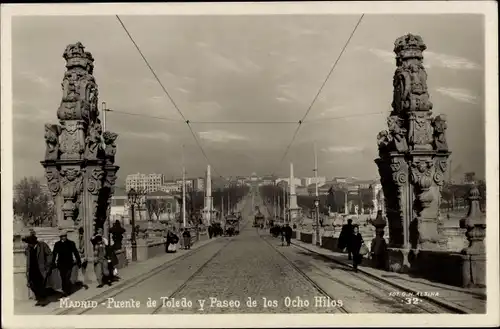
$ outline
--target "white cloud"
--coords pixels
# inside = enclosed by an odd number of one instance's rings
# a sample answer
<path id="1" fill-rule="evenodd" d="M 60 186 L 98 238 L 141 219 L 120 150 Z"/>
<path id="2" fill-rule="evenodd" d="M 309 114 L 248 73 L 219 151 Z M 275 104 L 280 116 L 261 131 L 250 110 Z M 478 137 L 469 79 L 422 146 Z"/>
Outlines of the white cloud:
<path id="1" fill-rule="evenodd" d="M 122 138 L 124 137 L 128 139 L 153 139 L 165 141 L 170 141 L 172 137 L 168 134 L 163 132 L 152 132 L 148 133 L 144 132 L 145 133 L 139 132 L 132 132 L 128 131 L 123 133 L 118 132 L 119 137 L 117 138 Z"/>
<path id="2" fill-rule="evenodd" d="M 330 153 L 346 153 L 350 154 L 354 153 L 363 152 L 364 148 L 365 147 L 355 146 L 334 146 L 330 147 L 322 149 L 323 152 Z"/>
<path id="3" fill-rule="evenodd" d="M 436 89 L 436 91 L 444 95 L 452 98 L 460 102 L 463 102 L 471 104 L 476 104 L 477 97 L 470 92 L 468 89 L 452 88 L 440 87 Z"/>
<path id="4" fill-rule="evenodd" d="M 424 53 L 424 60 L 426 67 L 430 67 L 434 66 L 453 69 L 460 69 L 467 70 L 480 69 L 481 67 L 480 65 L 469 60 L 465 58 L 449 55 L 431 52 L 426 50 Z"/>
<path id="5" fill-rule="evenodd" d="M 275 99 L 279 102 L 290 102 L 292 101 L 287 98 L 283 97 L 278 97 Z"/>
<path id="6" fill-rule="evenodd" d="M 427 51 L 424 51 L 424 66 L 427 68 L 436 67 L 453 69 L 460 70 L 470 70 L 481 69 L 480 65 L 468 59 L 461 57 Z M 395 65 L 395 53 L 390 51 L 373 48 L 367 50 L 385 62 Z"/>
<path id="7" fill-rule="evenodd" d="M 212 131 L 208 131 L 200 132 L 198 133 L 201 139 L 202 139 L 213 142 L 223 143 L 231 141 L 244 140 L 248 139 L 244 137 L 239 135 L 220 130 L 210 130 Z"/>
<path id="8" fill-rule="evenodd" d="M 48 88 L 52 85 L 49 79 L 47 79 L 33 72 L 29 72 L 26 71 L 19 73 L 22 77 L 36 84 L 38 84 L 46 88 Z"/>

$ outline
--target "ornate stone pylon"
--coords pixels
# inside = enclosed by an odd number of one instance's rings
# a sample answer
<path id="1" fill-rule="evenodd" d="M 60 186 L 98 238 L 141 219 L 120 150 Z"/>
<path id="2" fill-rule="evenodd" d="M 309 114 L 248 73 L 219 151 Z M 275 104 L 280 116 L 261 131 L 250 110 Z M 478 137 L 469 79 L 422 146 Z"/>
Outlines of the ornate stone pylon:
<path id="1" fill-rule="evenodd" d="M 438 207 L 442 184 L 447 171 L 447 161 L 450 154 L 446 141 L 446 118 L 443 114 L 432 118 L 433 105 L 430 101 L 427 86 L 427 74 L 423 64 L 423 52 L 427 48 L 420 36 L 409 34 L 398 38 L 395 42 L 396 63 L 397 67 L 393 80 L 394 91 L 393 95 L 392 110 L 387 121 L 388 129 L 378 133 L 379 158 L 375 160 L 378 166 L 385 199 L 390 237 L 389 246 L 397 248 L 439 249 L 437 228 L 438 220 Z"/>
<path id="2" fill-rule="evenodd" d="M 116 173 L 119 167 L 114 166 L 114 157 L 116 150 L 114 143 L 117 135 L 110 132 L 103 133 L 98 110 L 98 87 L 93 76 L 94 58 L 90 52 L 86 52 L 81 42 L 66 46 L 63 57 L 66 61 L 66 70 L 62 84 L 63 95 L 57 114 L 60 124 L 45 124 L 45 138 L 47 147 L 45 160 L 41 162 L 45 170 L 49 188 L 54 198 L 56 213 L 57 226 L 68 229 L 84 228 L 85 258 L 90 264 L 93 260 L 93 247 L 90 240 L 98 228 L 102 228 L 107 217 L 107 208 L 116 177 Z M 103 136 L 107 148 L 103 148 Z M 91 276 L 94 271 L 86 271 Z M 106 190 L 102 187 L 110 187 Z"/>

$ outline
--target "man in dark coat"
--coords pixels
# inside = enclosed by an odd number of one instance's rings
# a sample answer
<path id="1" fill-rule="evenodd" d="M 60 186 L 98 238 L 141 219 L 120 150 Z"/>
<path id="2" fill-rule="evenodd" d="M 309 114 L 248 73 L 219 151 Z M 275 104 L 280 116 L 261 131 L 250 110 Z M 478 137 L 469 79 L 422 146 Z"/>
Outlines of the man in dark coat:
<path id="1" fill-rule="evenodd" d="M 373 265 L 377 268 L 382 269 L 386 269 L 387 257 L 387 244 L 384 238 L 384 231 L 379 229 L 376 233 L 376 237 L 372 241 L 371 249 L 372 259 Z"/>
<path id="2" fill-rule="evenodd" d="M 350 237 L 349 241 L 349 245 L 348 247 L 349 249 L 352 254 L 353 266 L 354 272 L 357 272 L 358 265 L 361 263 L 363 257 L 360 253 L 361 246 L 364 244 L 363 238 L 359 232 L 359 228 L 356 224 L 356 226 L 353 226 L 353 230 Z"/>
<path id="3" fill-rule="evenodd" d="M 116 220 L 114 224 L 111 229 L 110 229 L 113 241 L 114 242 L 113 247 L 115 250 L 119 250 L 122 248 L 123 234 L 124 234 L 126 230 L 121 226 L 120 221 Z"/>
<path id="4" fill-rule="evenodd" d="M 293 232 L 291 227 L 290 227 L 288 223 L 287 223 L 284 228 L 283 231 L 284 229 L 285 238 L 287 246 L 290 246 L 291 242 L 292 232 Z"/>
<path id="5" fill-rule="evenodd" d="M 191 235 L 189 229 L 184 229 L 184 232 L 182 234 L 184 246 L 184 249 L 190 249 L 191 243 Z"/>
<path id="6" fill-rule="evenodd" d="M 75 264 L 74 259 L 76 260 L 76 263 L 79 268 L 81 267 L 81 260 L 80 255 L 75 243 L 67 238 L 67 232 L 63 230 L 60 234 L 60 240 L 55 243 L 53 251 L 52 266 L 58 268 L 61 280 L 63 290 L 65 297 L 72 293 L 72 289 L 71 276 L 73 268 Z"/>
<path id="7" fill-rule="evenodd" d="M 39 241 L 34 233 L 22 240 L 28 244 L 25 252 L 27 257 L 26 268 L 26 274 L 29 288 L 34 292 L 37 301 L 37 305 L 42 305 L 46 302 L 47 292 L 46 286 L 47 280 L 51 273 L 52 253 L 49 246 L 44 241 Z"/>
<path id="8" fill-rule="evenodd" d="M 347 249 L 348 257 L 349 260 L 352 260 L 351 241 L 353 234 L 353 230 L 354 226 L 352 224 L 352 219 L 348 219 L 347 224 L 343 225 L 339 238 L 338 245 L 339 249 L 343 250 L 345 248 Z"/>

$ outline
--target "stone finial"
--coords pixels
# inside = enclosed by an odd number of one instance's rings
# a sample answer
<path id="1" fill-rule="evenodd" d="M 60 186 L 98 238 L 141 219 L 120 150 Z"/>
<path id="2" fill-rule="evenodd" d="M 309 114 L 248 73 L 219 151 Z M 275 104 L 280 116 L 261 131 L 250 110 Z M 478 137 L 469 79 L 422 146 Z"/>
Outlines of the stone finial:
<path id="1" fill-rule="evenodd" d="M 375 228 L 376 234 L 382 236 L 384 235 L 384 228 L 386 227 L 387 223 L 387 222 L 382 213 L 382 210 L 379 210 L 378 209 L 376 218 L 371 223 Z"/>
<path id="2" fill-rule="evenodd" d="M 69 44 L 66 48 L 63 54 L 63 57 L 67 62 L 66 66 L 68 69 L 72 67 L 79 66 L 87 70 L 91 74 L 93 74 L 94 60 L 93 56 L 90 52 L 86 52 L 84 47 L 81 42 L 78 42 L 74 44 Z"/>
<path id="3" fill-rule="evenodd" d="M 480 202 L 481 196 L 476 184 L 473 183 L 470 190 L 468 199 L 469 201 L 469 208 L 467 216 L 460 220 L 460 228 L 467 228 L 466 236 L 470 246 L 463 250 L 464 253 L 469 254 L 478 254 L 485 253 L 484 239 L 486 235 L 486 220 L 485 216 L 480 209 Z"/>
<path id="4" fill-rule="evenodd" d="M 426 50 L 427 48 L 420 36 L 411 34 L 406 35 L 402 36 L 397 39 L 394 44 L 394 51 L 396 54 L 398 59 L 402 60 L 412 58 L 419 58 L 419 59 L 423 58 L 422 52 Z"/>

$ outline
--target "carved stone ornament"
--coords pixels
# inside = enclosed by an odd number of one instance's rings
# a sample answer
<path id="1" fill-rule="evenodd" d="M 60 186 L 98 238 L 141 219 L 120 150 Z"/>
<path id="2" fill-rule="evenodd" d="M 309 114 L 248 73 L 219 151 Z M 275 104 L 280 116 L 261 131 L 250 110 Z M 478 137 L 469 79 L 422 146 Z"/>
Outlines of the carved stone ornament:
<path id="1" fill-rule="evenodd" d="M 411 143 L 415 149 L 423 149 L 428 150 L 432 149 L 433 135 L 432 125 L 432 120 L 429 112 L 412 112 L 410 118 L 410 139 Z"/>
<path id="2" fill-rule="evenodd" d="M 45 124 L 45 132 L 44 139 L 45 137 L 46 147 L 45 160 L 57 160 L 59 157 L 59 136 L 61 133 L 61 126 L 54 124 Z"/>
<path id="3" fill-rule="evenodd" d="M 87 189 L 91 194 L 96 195 L 98 194 L 101 187 L 102 187 L 102 183 L 104 176 L 104 172 L 105 171 L 100 168 L 94 168 L 89 178 L 88 179 L 88 185 Z"/>
<path id="4" fill-rule="evenodd" d="M 68 45 L 63 55 L 67 63 L 66 65 L 67 71 L 64 76 L 62 84 L 63 96 L 58 112 L 58 118 L 61 120 L 83 120 L 87 122 L 94 120 L 98 115 L 97 105 L 98 103 L 98 90 L 93 75 L 94 60 L 91 53 L 84 51 L 84 46 L 79 42 Z"/>
<path id="5" fill-rule="evenodd" d="M 448 146 L 446 138 L 447 120 L 447 116 L 442 114 L 435 117 L 432 123 L 432 125 L 434 129 L 433 133 L 434 145 L 434 149 L 440 151 L 446 151 L 448 150 Z"/>
<path id="6" fill-rule="evenodd" d="M 78 197 L 82 190 L 82 179 L 83 179 L 81 170 L 78 168 L 63 168 L 60 173 L 62 177 L 62 195 L 64 199 L 63 212 L 66 219 L 75 219 L 75 212 L 77 208 L 77 204 L 76 204 Z"/>
<path id="7" fill-rule="evenodd" d="M 56 196 L 60 190 L 60 179 L 58 170 L 54 167 L 46 167 L 45 170 L 45 176 L 47 180 L 47 184 L 48 188 L 52 195 L 52 196 Z"/>
<path id="8" fill-rule="evenodd" d="M 427 75 L 424 67 L 422 63 L 423 57 L 422 53 L 426 48 L 421 37 L 415 35 L 409 34 L 397 39 L 395 43 L 396 62 L 398 67 L 395 72 L 393 80 L 394 91 L 392 104 L 394 111 L 398 114 L 402 112 L 415 111 L 430 111 L 433 106 L 429 99 L 427 84 Z"/>
<path id="9" fill-rule="evenodd" d="M 59 139 L 60 143 L 60 150 L 61 154 L 60 158 L 66 160 L 70 160 L 81 159 L 84 151 L 84 145 L 82 129 L 83 128 L 81 122 L 75 121 L 63 121 L 61 127 L 61 134 Z"/>
<path id="10" fill-rule="evenodd" d="M 103 132 L 103 137 L 105 145 L 105 152 L 106 162 L 109 164 L 113 164 L 115 160 L 116 151 L 116 147 L 115 140 L 117 139 L 118 135 L 118 134 L 108 131 Z"/>
<path id="11" fill-rule="evenodd" d="M 403 185 L 407 182 L 408 178 L 406 173 L 405 170 L 401 170 L 406 166 L 403 159 L 399 158 L 393 158 L 390 165 L 392 173 L 393 180 L 395 184 L 399 186 Z"/>
<path id="12" fill-rule="evenodd" d="M 388 128 L 391 135 L 395 150 L 399 152 L 404 152 L 408 151 L 408 146 L 407 142 L 406 137 L 407 130 L 403 126 L 403 121 L 400 117 L 396 116 L 389 116 L 387 119 Z"/>
<path id="13" fill-rule="evenodd" d="M 99 120 L 98 120 L 89 127 L 89 133 L 86 138 L 86 146 L 85 159 L 98 159 L 99 151 L 102 147 L 102 138 L 101 136 L 102 132 L 102 128 L 101 124 Z"/>

